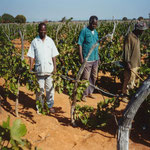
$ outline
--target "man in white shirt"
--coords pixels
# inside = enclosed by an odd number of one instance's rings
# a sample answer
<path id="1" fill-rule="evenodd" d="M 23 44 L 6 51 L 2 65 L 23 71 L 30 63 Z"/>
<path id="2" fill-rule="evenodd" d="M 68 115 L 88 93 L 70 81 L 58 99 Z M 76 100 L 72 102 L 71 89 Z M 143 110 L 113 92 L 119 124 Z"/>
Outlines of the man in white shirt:
<path id="1" fill-rule="evenodd" d="M 46 35 L 46 24 L 44 23 L 40 23 L 38 27 L 38 30 L 39 36 L 38 36 L 32 41 L 28 52 L 27 55 L 29 57 L 30 65 L 30 70 L 32 71 L 34 63 L 35 61 L 35 72 L 37 73 L 37 77 L 40 89 L 40 92 L 37 92 L 36 95 L 36 100 L 41 102 L 43 108 L 44 104 L 44 99 L 43 101 L 42 96 L 44 93 L 45 88 L 46 90 L 46 98 L 47 104 L 51 113 L 53 113 L 56 111 L 53 109 L 54 101 L 54 90 L 53 83 L 52 74 L 56 73 L 56 56 L 60 54 L 59 53 L 56 47 L 54 42 L 51 38 Z M 37 113 L 38 111 L 38 105 L 37 107 Z"/>

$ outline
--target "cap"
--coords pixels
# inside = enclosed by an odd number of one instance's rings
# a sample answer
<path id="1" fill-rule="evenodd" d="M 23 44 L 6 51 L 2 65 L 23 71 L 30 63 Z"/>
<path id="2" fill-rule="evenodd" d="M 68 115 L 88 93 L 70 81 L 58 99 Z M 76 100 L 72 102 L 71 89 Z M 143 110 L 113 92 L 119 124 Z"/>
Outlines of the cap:
<path id="1" fill-rule="evenodd" d="M 135 30 L 144 30 L 148 29 L 148 28 L 145 22 L 141 21 L 141 23 L 139 20 L 139 22 L 135 24 Z"/>

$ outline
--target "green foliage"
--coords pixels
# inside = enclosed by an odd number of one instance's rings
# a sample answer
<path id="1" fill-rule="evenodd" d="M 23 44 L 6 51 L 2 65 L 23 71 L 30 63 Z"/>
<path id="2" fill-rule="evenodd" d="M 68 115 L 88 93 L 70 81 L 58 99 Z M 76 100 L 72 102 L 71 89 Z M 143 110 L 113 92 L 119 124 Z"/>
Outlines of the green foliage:
<path id="1" fill-rule="evenodd" d="M 0 15 L 0 23 L 2 23 L 2 17 Z"/>
<path id="2" fill-rule="evenodd" d="M 22 123 L 20 119 L 15 119 L 17 120 L 13 121 L 13 125 L 11 127 L 10 124 L 10 117 L 8 117 L 6 122 L 4 121 L 2 125 L 1 127 L 0 125 L 0 149 L 6 149 L 23 150 L 25 148 L 31 149 L 31 143 L 28 141 L 24 139 L 21 138 L 26 135 L 27 131 L 25 124 Z M 5 143 L 6 142 L 9 144 L 5 145 Z"/>
<path id="3" fill-rule="evenodd" d="M 15 18 L 15 22 L 18 23 L 26 23 L 26 17 L 22 15 L 17 15 Z"/>
<path id="4" fill-rule="evenodd" d="M 26 24 L 25 28 L 26 30 L 25 40 L 28 40 L 30 43 L 33 39 L 34 38 L 36 37 L 38 33 L 37 30 L 38 26 L 33 24 Z"/>
<path id="5" fill-rule="evenodd" d="M 14 23 L 15 21 L 14 17 L 12 15 L 5 13 L 2 15 L 2 23 Z"/>
<path id="6" fill-rule="evenodd" d="M 21 57 L 19 53 L 16 52 L 18 51 L 14 48 L 13 44 L 8 42 L 7 45 L 1 45 L 0 48 L 0 66 L 1 70 L 0 73 L 0 77 L 3 77 L 5 81 L 5 85 L 6 91 L 12 91 L 10 92 L 17 96 L 18 86 L 18 81 L 21 86 L 24 85 L 26 85 L 28 89 L 37 92 L 35 91 L 39 90 L 39 87 L 37 83 L 37 79 L 36 79 L 35 75 L 31 74 L 29 70 L 29 66 L 30 65 L 26 64 L 25 60 L 22 61 L 20 57 Z"/>
<path id="7" fill-rule="evenodd" d="M 145 19 L 141 16 L 139 17 L 138 18 L 139 21 L 143 21 Z"/>
<path id="8" fill-rule="evenodd" d="M 67 21 L 66 19 L 66 24 L 67 24 L 73 20 L 73 17 L 69 18 Z"/>
<path id="9" fill-rule="evenodd" d="M 97 122 L 97 124 L 98 122 L 97 127 L 102 127 L 106 125 L 107 125 L 108 120 L 111 118 L 116 108 L 119 107 L 120 104 L 119 101 L 116 101 L 116 98 L 111 98 L 113 99 L 107 99 L 104 101 L 98 103 L 97 106 L 97 110 L 96 114 Z"/>
<path id="10" fill-rule="evenodd" d="M 60 22 L 65 22 L 66 21 L 66 17 L 63 17 Z"/>
<path id="11" fill-rule="evenodd" d="M 83 93 L 87 87 L 89 86 L 89 81 L 86 80 L 84 80 L 78 83 L 78 87 L 77 88 L 76 98 L 78 101 L 81 101 L 83 95 Z M 70 99 L 72 99 L 72 95 Z M 72 94 L 73 95 L 73 94 Z"/>
<path id="12" fill-rule="evenodd" d="M 127 17 L 123 17 L 122 19 L 123 21 L 127 21 L 128 20 Z"/>
<path id="13" fill-rule="evenodd" d="M 38 107 L 38 113 L 45 115 L 48 115 L 50 112 L 48 106 L 46 102 L 46 96 L 44 95 L 42 95 L 42 99 L 44 102 L 43 107 L 42 104 L 40 101 L 36 101 L 36 107 Z"/>
<path id="14" fill-rule="evenodd" d="M 64 76 L 63 77 L 59 74 L 55 74 L 57 75 L 53 75 L 54 81 L 54 86 L 55 90 L 59 93 L 65 92 L 68 96 L 69 94 L 69 98 L 72 100 L 73 99 L 74 85 L 75 81 L 71 80 L 68 78 L 63 78 Z M 81 101 L 82 96 L 84 91 L 89 85 L 89 81 L 85 80 L 78 82 L 77 92 L 76 95 L 76 99 L 79 101 Z"/>
<path id="15" fill-rule="evenodd" d="M 76 122 L 80 122 L 81 123 L 85 126 L 89 126 L 88 127 L 90 126 L 90 122 L 92 118 L 91 116 L 94 112 L 94 108 L 90 106 L 84 105 L 86 106 L 81 107 L 80 105 L 76 105 L 74 115 L 74 120 L 75 118 Z"/>
<path id="16" fill-rule="evenodd" d="M 118 108 L 120 104 L 118 100 L 117 102 L 115 98 L 111 98 L 113 99 L 108 99 L 102 102 L 99 102 L 97 105 L 97 110 L 94 110 L 94 108 L 86 105 L 87 106 L 80 107 L 82 106 L 76 105 L 75 109 L 74 118 L 78 124 L 79 123 L 80 123 L 86 127 L 91 128 L 97 128 L 106 126 L 110 118 L 111 119 L 113 115 L 113 112 L 114 114 L 116 108 Z"/>
<path id="17" fill-rule="evenodd" d="M 51 37 L 55 42 L 60 54 L 57 58 L 57 73 L 54 77 L 55 90 L 60 93 L 63 92 L 70 96 L 71 100 L 74 88 L 74 81 L 67 79 L 62 78 L 62 75 L 67 76 L 75 79 L 81 65 L 79 60 L 78 45 L 77 43 L 79 34 L 81 30 L 87 23 L 78 23 L 74 24 L 71 19 L 62 23 L 60 22 L 57 24 L 47 24 L 47 35 Z M 11 43 L 9 43 L 3 30 L 7 25 L 5 26 L 0 26 L 0 68 L 2 68 L 0 72 L 0 77 L 3 77 L 6 81 L 6 87 L 15 94 L 16 92 L 18 79 L 21 85 L 26 85 L 30 89 L 34 91 L 38 89 L 36 84 L 36 80 L 35 75 L 29 73 L 29 66 L 24 62 L 26 61 L 21 61 L 20 57 L 18 53 Z M 122 60 L 123 45 L 124 38 L 130 26 L 130 31 L 132 31 L 133 27 L 133 23 L 130 25 L 130 22 L 118 22 L 112 41 L 108 39 L 104 40 L 100 43 L 99 52 L 101 62 L 99 66 L 99 71 L 108 72 L 114 77 L 119 77 L 121 80 L 122 74 L 122 68 L 115 63 Z M 150 28 L 141 36 L 141 50 L 143 61 L 142 65 L 140 69 L 140 75 L 145 79 L 149 74 L 150 63 L 149 59 L 150 47 Z M 98 104 L 98 110 L 92 114 L 95 124 L 101 126 L 107 124 L 107 117 L 111 116 L 111 113 L 115 107 L 113 104 L 113 101 L 110 100 L 105 103 L 107 104 L 102 103 Z M 37 24 L 24 24 L 25 36 L 25 40 L 32 41 L 38 33 L 37 32 Z M 101 22 L 97 28 L 98 33 L 100 39 L 107 34 L 112 32 L 113 28 L 113 22 Z M 4 32 L 9 33 L 10 39 L 19 38 L 19 35 L 12 31 L 16 31 L 23 26 L 18 25 L 10 25 L 8 29 Z M 85 82 L 79 83 L 77 91 L 77 99 L 80 101 L 82 93 L 88 84 L 86 80 Z M 88 125 L 89 121 L 90 120 L 83 122 Z M 100 121 L 95 121 L 96 117 Z M 84 118 L 88 118 L 87 116 Z"/>

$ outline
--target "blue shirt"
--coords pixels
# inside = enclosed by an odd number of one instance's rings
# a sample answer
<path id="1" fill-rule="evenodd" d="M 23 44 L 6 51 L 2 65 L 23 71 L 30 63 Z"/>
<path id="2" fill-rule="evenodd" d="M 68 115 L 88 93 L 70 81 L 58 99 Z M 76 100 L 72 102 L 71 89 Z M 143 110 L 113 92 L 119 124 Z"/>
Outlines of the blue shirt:
<path id="1" fill-rule="evenodd" d="M 92 32 L 88 27 L 86 27 L 82 29 L 79 36 L 78 43 L 78 44 L 82 46 L 82 54 L 84 59 L 86 58 L 91 48 L 98 40 L 98 34 L 96 30 L 93 30 L 94 34 Z M 99 44 L 92 52 L 88 59 L 88 61 L 92 61 L 99 60 L 98 49 Z"/>

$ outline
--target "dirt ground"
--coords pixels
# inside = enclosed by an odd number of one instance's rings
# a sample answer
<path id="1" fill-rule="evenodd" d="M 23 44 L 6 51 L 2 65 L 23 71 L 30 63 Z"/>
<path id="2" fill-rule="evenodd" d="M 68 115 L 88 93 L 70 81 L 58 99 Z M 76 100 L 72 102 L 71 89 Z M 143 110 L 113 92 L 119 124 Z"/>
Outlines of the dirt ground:
<path id="1" fill-rule="evenodd" d="M 87 130 L 83 128 L 79 127 L 73 127 L 70 123 L 70 101 L 67 95 L 55 93 L 55 101 L 54 108 L 57 112 L 55 114 L 47 115 L 37 115 L 35 107 L 35 94 L 32 92 L 27 90 L 26 87 L 20 87 L 19 104 L 19 117 L 15 117 L 15 101 L 12 96 L 12 98 L 3 99 L 3 97 L 1 97 L 2 104 L 0 116 L 0 126 L 7 118 L 9 114 L 11 122 L 18 118 L 22 120 L 22 122 L 26 125 L 27 129 L 27 133 L 24 138 L 28 139 L 33 145 L 44 150 L 117 150 L 117 140 L 115 135 L 117 128 L 114 118 L 110 121 L 108 126 L 103 129 Z M 131 132 L 129 146 L 129 150 L 150 150 L 150 133 L 145 133 L 146 136 L 143 137 L 137 130 L 133 128 Z M 87 102 L 80 102 L 81 105 L 88 105 L 92 106 L 96 108 L 98 102 L 103 101 L 102 95 L 98 93 L 94 93 L 95 99 L 87 98 Z M 122 102 L 120 106 L 117 110 L 121 114 L 127 104 Z M 2 85 L 4 84 L 4 80 L 0 78 L 0 94 L 4 93 Z M 112 83 L 110 87 L 116 88 Z M 108 78 L 105 77 L 106 82 Z M 107 86 L 109 87 L 109 83 Z"/>
<path id="2" fill-rule="evenodd" d="M 35 107 L 35 95 L 33 92 L 29 91 L 24 87 L 20 87 L 19 106 L 19 117 L 26 126 L 27 128 L 27 133 L 25 137 L 27 139 L 35 146 L 44 150 L 102 150 L 116 150 L 117 141 L 116 140 L 115 133 L 117 128 L 114 119 L 111 120 L 108 127 L 100 130 L 97 129 L 90 131 L 80 127 L 73 127 L 70 123 L 70 101 L 67 95 L 55 93 L 55 102 L 54 106 L 56 113 L 48 116 L 42 115 L 37 115 Z M 6 100 L 2 99 L 2 109 L 0 115 L 0 125 L 4 121 L 6 121 L 8 115 L 10 116 L 11 122 L 16 119 L 15 114 L 15 102 L 13 98 L 7 98 Z M 130 139 L 130 150 L 150 150 L 150 141 L 146 141 L 139 136 L 138 134 L 134 133 Z M 98 102 L 104 99 L 102 97 L 99 93 L 93 93 L 96 99 L 92 99 L 88 98 L 86 102 L 80 102 L 81 105 L 88 105 L 92 106 L 96 108 Z M 120 108 L 119 106 L 118 111 L 122 112 L 122 111 L 126 106 L 126 104 L 122 102 Z M 4 82 L 3 79 L 0 79 L 0 88 L 1 92 L 3 91 L 2 86 Z"/>

